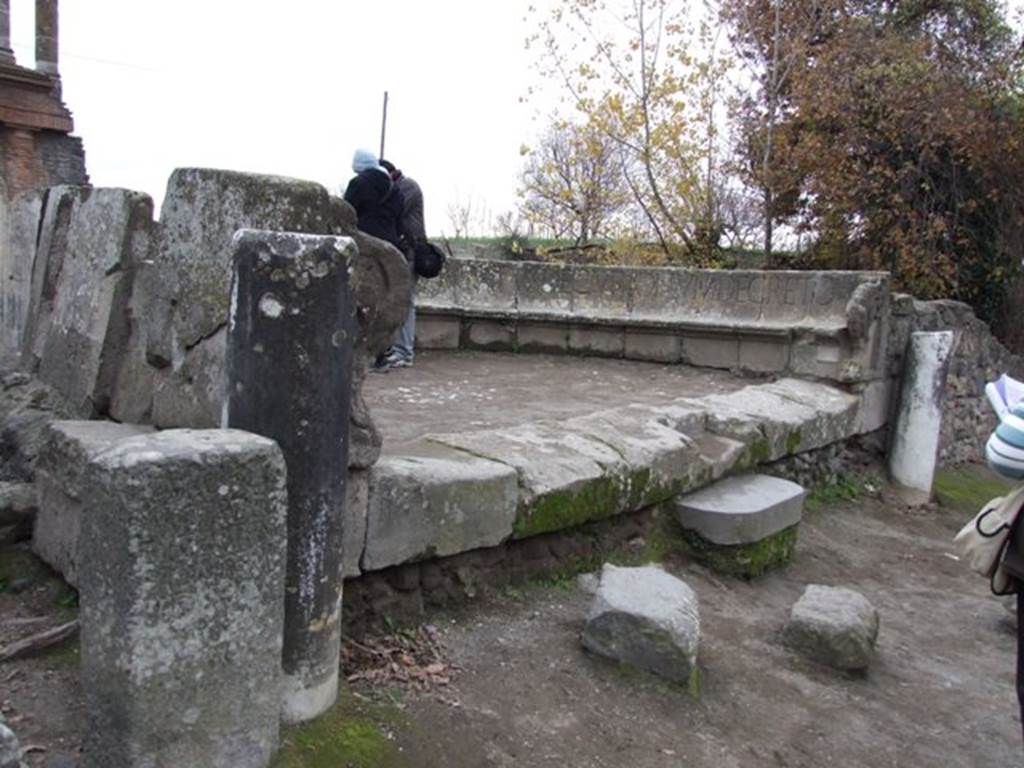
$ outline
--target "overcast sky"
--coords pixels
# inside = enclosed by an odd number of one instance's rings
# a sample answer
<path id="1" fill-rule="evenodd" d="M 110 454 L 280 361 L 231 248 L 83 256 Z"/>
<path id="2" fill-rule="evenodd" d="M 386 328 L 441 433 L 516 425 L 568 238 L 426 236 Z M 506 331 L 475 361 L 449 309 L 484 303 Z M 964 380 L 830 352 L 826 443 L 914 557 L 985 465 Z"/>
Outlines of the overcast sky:
<path id="1" fill-rule="evenodd" d="M 534 115 L 549 112 L 553 105 L 519 103 L 534 76 L 524 45 L 528 0 L 376 0 L 371 2 L 312 0 L 62 0 L 61 5 L 61 68 L 65 100 L 75 117 L 76 133 L 84 139 L 88 170 L 94 184 L 143 190 L 160 202 L 171 169 L 181 166 L 206 166 L 315 179 L 334 192 L 349 179 L 351 154 L 357 146 L 378 149 L 383 91 L 389 91 L 386 155 L 421 183 L 425 194 L 428 233 L 452 233 L 447 207 L 472 201 L 477 212 L 501 213 L 514 208 L 521 147 L 535 136 Z M 20 64 L 33 66 L 33 0 L 11 0 L 12 42 Z M 1019 10 L 1024 0 L 1010 3 Z"/>
<path id="2" fill-rule="evenodd" d="M 351 154 L 358 145 L 378 149 L 383 92 L 389 91 L 386 155 L 419 181 L 425 190 L 428 232 L 451 231 L 446 212 L 448 202 L 471 200 L 496 214 L 514 207 L 520 145 L 530 138 L 532 108 L 518 103 L 529 82 L 529 59 L 524 49 L 526 0 L 478 0 L 345 2 L 245 0 L 65 0 L 61 4 L 61 68 L 65 101 L 74 114 L 76 133 L 84 139 L 92 183 L 140 189 L 160 200 L 170 171 L 178 166 L 207 166 L 286 175 L 319 181 L 334 191 L 349 179 Z M 20 64 L 33 66 L 33 0 L 11 0 L 12 42 Z"/>

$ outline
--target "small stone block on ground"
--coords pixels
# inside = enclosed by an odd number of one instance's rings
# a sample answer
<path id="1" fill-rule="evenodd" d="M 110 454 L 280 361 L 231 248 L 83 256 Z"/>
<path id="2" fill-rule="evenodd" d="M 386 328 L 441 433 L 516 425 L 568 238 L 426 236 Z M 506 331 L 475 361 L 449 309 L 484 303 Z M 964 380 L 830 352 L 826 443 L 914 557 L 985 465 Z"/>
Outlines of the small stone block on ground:
<path id="1" fill-rule="evenodd" d="M 784 640 L 788 646 L 816 660 L 841 670 L 854 671 L 867 669 L 874 654 L 879 627 L 878 612 L 862 594 L 846 588 L 809 585 L 797 603 L 793 606 L 789 620 L 784 629 Z"/>
<path id="2" fill-rule="evenodd" d="M 749 578 L 757 576 L 788 561 L 794 551 L 799 523 L 801 519 L 805 490 L 796 483 L 764 475 L 750 474 L 725 479 L 695 493 L 676 499 L 673 504 L 674 513 L 684 532 L 684 539 L 692 555 L 718 571 Z"/>
<path id="3" fill-rule="evenodd" d="M 582 636 L 583 646 L 593 652 L 631 666 L 643 669 L 674 682 L 696 687 L 698 676 L 697 660 L 700 640 L 700 625 L 698 599 L 694 592 L 686 583 L 657 567 L 622 568 L 605 564 Z"/>

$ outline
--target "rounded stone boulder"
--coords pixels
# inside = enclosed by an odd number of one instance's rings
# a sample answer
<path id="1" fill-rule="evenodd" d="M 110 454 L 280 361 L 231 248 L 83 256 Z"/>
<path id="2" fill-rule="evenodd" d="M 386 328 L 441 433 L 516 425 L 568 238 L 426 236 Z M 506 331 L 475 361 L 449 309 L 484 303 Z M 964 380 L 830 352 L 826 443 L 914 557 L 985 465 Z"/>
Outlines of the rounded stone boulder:
<path id="1" fill-rule="evenodd" d="M 687 584 L 657 567 L 622 568 L 605 564 L 582 637 L 583 646 L 595 653 L 651 672 L 674 682 L 694 684 L 697 673 L 697 659 L 700 637 L 700 621 L 697 595 Z"/>
<path id="2" fill-rule="evenodd" d="M 793 607 L 784 631 L 784 640 L 788 646 L 816 660 L 841 670 L 854 671 L 867 669 L 874 655 L 879 626 L 878 612 L 862 594 L 846 588 L 810 585 Z"/>

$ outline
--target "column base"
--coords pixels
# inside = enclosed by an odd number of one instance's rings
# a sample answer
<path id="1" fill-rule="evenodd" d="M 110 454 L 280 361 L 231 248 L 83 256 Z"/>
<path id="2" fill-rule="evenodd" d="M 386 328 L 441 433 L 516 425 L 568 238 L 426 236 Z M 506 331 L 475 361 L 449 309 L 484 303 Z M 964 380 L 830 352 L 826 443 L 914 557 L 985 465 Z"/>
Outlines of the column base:
<path id="1" fill-rule="evenodd" d="M 332 707 L 337 699 L 339 680 L 338 672 L 336 670 L 326 681 L 314 686 L 310 686 L 298 676 L 284 674 L 281 717 L 284 724 L 296 724 L 314 719 Z"/>

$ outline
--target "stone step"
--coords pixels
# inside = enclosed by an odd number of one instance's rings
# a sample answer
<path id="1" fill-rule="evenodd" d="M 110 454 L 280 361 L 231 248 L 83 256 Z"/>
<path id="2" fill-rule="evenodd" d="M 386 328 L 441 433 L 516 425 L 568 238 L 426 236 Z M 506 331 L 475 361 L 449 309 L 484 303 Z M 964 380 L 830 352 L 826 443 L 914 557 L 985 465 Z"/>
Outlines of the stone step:
<path id="1" fill-rule="evenodd" d="M 716 569 L 748 577 L 755 576 L 790 559 L 795 544 L 797 527 L 802 517 L 803 504 L 806 492 L 800 485 L 783 479 L 757 474 L 747 474 L 724 479 L 697 492 L 675 499 L 672 505 L 674 514 L 683 529 L 692 553 Z"/>

